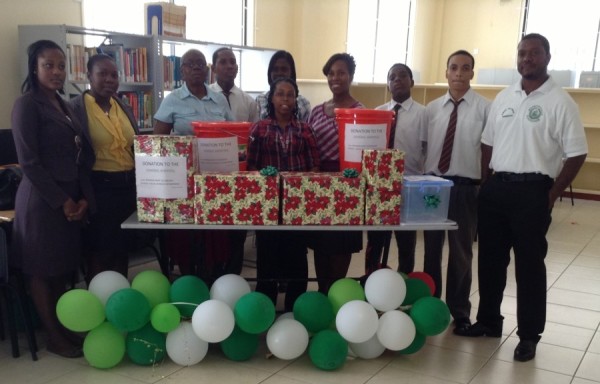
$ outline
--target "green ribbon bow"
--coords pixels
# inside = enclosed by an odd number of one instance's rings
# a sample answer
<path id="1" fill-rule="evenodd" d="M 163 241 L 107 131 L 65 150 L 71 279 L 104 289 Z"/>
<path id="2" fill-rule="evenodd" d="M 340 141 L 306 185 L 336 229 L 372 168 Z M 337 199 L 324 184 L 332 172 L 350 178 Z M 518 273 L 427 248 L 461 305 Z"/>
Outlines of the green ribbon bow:
<path id="1" fill-rule="evenodd" d="M 441 202 L 439 195 L 424 195 L 423 198 L 424 199 L 426 208 L 437 208 Z"/>
<path id="2" fill-rule="evenodd" d="M 355 178 L 359 176 L 359 175 L 358 171 L 354 168 L 345 168 L 343 172 L 343 176 L 349 178 Z"/>
<path id="3" fill-rule="evenodd" d="M 276 176 L 278 173 L 278 171 L 276 167 L 272 166 L 268 166 L 264 168 L 263 167 L 260 171 L 260 174 L 264 176 Z"/>

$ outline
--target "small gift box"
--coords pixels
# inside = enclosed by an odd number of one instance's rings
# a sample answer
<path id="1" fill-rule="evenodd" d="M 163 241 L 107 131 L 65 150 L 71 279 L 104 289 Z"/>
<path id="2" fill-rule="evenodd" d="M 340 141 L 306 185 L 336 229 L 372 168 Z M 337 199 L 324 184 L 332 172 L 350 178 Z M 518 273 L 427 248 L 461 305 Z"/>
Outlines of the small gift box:
<path id="1" fill-rule="evenodd" d="M 260 225 L 277 225 L 279 216 L 279 175 L 264 175 L 256 171 L 241 171 L 230 173 L 203 173 L 195 175 L 195 189 L 196 193 L 194 201 L 196 224 Z"/>
<path id="2" fill-rule="evenodd" d="M 348 177 L 341 173 L 282 172 L 283 191 L 282 202 L 282 223 L 288 225 L 362 225 L 364 221 L 364 202 L 365 180 L 357 174 Z"/>
<path id="3" fill-rule="evenodd" d="M 193 182 L 194 166 L 194 148 L 192 136 L 136 135 L 134 139 L 134 149 L 136 165 L 136 185 L 138 202 L 137 207 L 139 222 L 194 223 L 193 206 L 194 186 Z"/>
<path id="4" fill-rule="evenodd" d="M 404 152 L 392 148 L 387 150 L 363 150 L 362 171 L 367 183 L 365 201 L 365 221 L 366 225 L 398 225 L 400 222 L 400 213 L 401 195 L 404 166 Z"/>

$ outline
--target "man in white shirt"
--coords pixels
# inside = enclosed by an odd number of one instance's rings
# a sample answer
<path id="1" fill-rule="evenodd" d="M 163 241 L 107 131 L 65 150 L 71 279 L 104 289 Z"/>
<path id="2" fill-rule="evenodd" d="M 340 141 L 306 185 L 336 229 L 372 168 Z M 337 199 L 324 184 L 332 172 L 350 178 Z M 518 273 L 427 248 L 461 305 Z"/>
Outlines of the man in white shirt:
<path id="1" fill-rule="evenodd" d="M 512 249 L 514 253 L 515 276 L 517 284 L 517 331 L 520 341 L 514 352 L 514 360 L 527 361 L 535 357 L 537 344 L 545 328 L 547 279 L 544 261 L 548 247 L 546 236 L 551 220 L 551 211 L 555 201 L 575 177 L 584 162 L 588 149 L 584 130 L 577 106 L 571 98 L 546 72 L 551 57 L 549 42 L 543 35 L 530 34 L 523 37 L 518 45 L 517 68 L 522 77 L 520 81 L 500 92 L 494 100 L 482 138 L 482 183 L 479 199 L 479 237 L 478 270 L 480 299 L 476 323 L 457 334 L 474 337 L 480 336 L 501 337 L 503 321 L 501 306 Z"/>
<path id="2" fill-rule="evenodd" d="M 212 61 L 212 70 L 217 80 L 208 87 L 215 91 L 223 94 L 227 99 L 236 121 L 254 122 L 258 121 L 258 108 L 256 102 L 252 96 L 244 92 L 238 87 L 234 83 L 238 73 L 238 66 L 235 55 L 232 50 L 226 47 L 218 48 L 213 54 Z"/>
<path id="3" fill-rule="evenodd" d="M 426 108 L 427 129 L 423 139 L 427 144 L 424 173 L 443 177 L 454 182 L 450 195 L 448 218 L 458 223 L 458 230 L 448 231 L 449 251 L 445 294 L 446 302 L 455 321 L 455 332 L 469 327 L 471 304 L 469 299 L 472 277 L 472 249 L 477 227 L 477 193 L 481 172 L 480 164 L 481 150 L 480 138 L 487 119 L 490 102 L 471 89 L 470 82 L 474 75 L 474 58 L 468 51 L 460 50 L 451 54 L 447 61 L 446 77 L 448 81 L 449 88 L 446 94 L 428 104 Z M 436 287 L 435 297 L 440 297 L 442 289 L 441 264 L 443 247 L 445 239 L 445 231 L 424 231 L 425 244 L 424 271 L 433 277 Z"/>
<path id="4" fill-rule="evenodd" d="M 388 70 L 387 86 L 392 98 L 389 102 L 376 108 L 380 110 L 396 110 L 393 142 L 389 142 L 389 147 L 405 151 L 405 165 L 404 174 L 409 175 L 421 175 L 423 171 L 424 155 L 422 137 L 422 132 L 425 128 L 425 107 L 412 99 L 411 94 L 411 89 L 414 85 L 412 70 L 405 64 L 396 63 Z M 394 231 L 396 241 L 398 249 L 398 271 L 407 274 L 413 271 L 416 240 L 416 231 Z M 372 272 L 378 268 L 382 250 L 386 239 L 392 233 L 380 231 L 368 231 L 368 241 L 365 256 L 365 265 L 366 273 Z"/>
<path id="5" fill-rule="evenodd" d="M 210 89 L 218 93 L 222 93 L 227 100 L 236 121 L 254 122 L 258 121 L 258 107 L 254 98 L 237 87 L 234 82 L 238 72 L 238 66 L 235 55 L 231 49 L 226 47 L 218 48 L 213 54 L 212 59 L 212 69 L 217 81 L 209 85 Z M 244 246 L 247 234 L 246 230 L 231 230 L 229 231 L 213 231 L 212 236 L 217 247 L 220 245 L 226 248 L 230 248 L 230 258 L 222 268 L 222 273 L 231 273 L 240 274 L 243 266 Z"/>

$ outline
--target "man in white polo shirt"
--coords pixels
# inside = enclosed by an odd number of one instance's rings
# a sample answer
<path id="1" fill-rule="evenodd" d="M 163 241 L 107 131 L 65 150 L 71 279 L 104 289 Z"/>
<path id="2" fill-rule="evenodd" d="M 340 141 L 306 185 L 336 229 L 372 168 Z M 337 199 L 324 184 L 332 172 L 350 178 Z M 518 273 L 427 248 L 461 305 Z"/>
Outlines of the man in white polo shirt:
<path id="1" fill-rule="evenodd" d="M 544 330 L 546 315 L 546 270 L 544 261 L 547 251 L 546 234 L 551 221 L 551 210 L 555 201 L 576 176 L 586 157 L 587 143 L 577 106 L 571 98 L 546 72 L 551 57 L 548 39 L 538 34 L 528 34 L 522 38 L 518 46 L 517 67 L 522 77 L 520 81 L 499 93 L 492 105 L 488 121 L 482 136 L 482 160 L 483 176 L 478 205 L 479 223 L 479 290 L 480 298 L 477 322 L 459 335 L 476 337 L 480 336 L 501 337 L 503 318 L 500 309 L 507 277 L 507 267 L 510 261 L 510 250 L 513 249 L 517 287 L 517 331 L 520 341 L 514 352 L 514 360 L 527 361 L 535 357 L 537 344 Z"/>

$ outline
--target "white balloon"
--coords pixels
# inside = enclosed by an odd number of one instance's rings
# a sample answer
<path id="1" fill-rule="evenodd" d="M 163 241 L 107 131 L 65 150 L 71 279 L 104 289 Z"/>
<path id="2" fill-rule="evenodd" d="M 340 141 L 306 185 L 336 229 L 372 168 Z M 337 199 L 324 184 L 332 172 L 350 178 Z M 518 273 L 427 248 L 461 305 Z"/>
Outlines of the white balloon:
<path id="1" fill-rule="evenodd" d="M 363 359 L 374 359 L 380 356 L 385 351 L 386 347 L 383 346 L 379 340 L 376 333 L 375 335 L 365 342 L 361 343 L 349 343 L 349 347 L 356 356 Z"/>
<path id="2" fill-rule="evenodd" d="M 286 312 L 280 315 L 280 316 L 276 318 L 275 322 L 286 319 L 294 319 L 294 315 L 293 312 Z"/>
<path id="3" fill-rule="evenodd" d="M 233 331 L 235 324 L 235 320 L 233 310 L 224 302 L 217 300 L 207 300 L 199 304 L 194 311 L 192 317 L 192 326 L 194 331 L 199 338 L 207 342 L 217 343 L 222 341 L 229 337 Z"/>
<path id="4" fill-rule="evenodd" d="M 413 342 L 416 335 L 416 328 L 413 321 L 410 316 L 403 312 L 398 310 L 393 310 L 384 313 L 379 320 L 379 326 L 377 332 L 377 337 L 380 343 L 386 348 L 394 351 L 398 351 L 407 348 Z"/>
<path id="5" fill-rule="evenodd" d="M 365 283 L 365 294 L 367 301 L 373 305 L 377 310 L 383 312 L 399 308 L 406 296 L 406 285 L 403 277 L 397 272 L 389 268 L 385 268 L 374 271 L 367 279 Z"/>
<path id="6" fill-rule="evenodd" d="M 167 334 L 166 341 L 166 348 L 167 354 L 171 359 L 174 362 L 179 365 L 186 366 L 194 365 L 203 360 L 207 353 L 208 349 L 208 343 L 198 338 L 192 329 L 192 325 L 188 322 L 182 322 L 179 327 Z"/>
<path id="7" fill-rule="evenodd" d="M 103 271 L 93 277 L 88 286 L 88 291 L 89 291 L 99 298 L 104 307 L 108 299 L 112 294 L 121 289 L 126 288 L 130 288 L 130 284 L 126 277 L 119 273 L 114 271 Z"/>
<path id="8" fill-rule="evenodd" d="M 353 343 L 361 343 L 367 341 L 376 333 L 378 326 L 378 316 L 376 311 L 371 304 L 361 300 L 353 300 L 344 304 L 339 310 L 336 316 L 336 327 L 341 336 L 347 341 Z"/>
<path id="9" fill-rule="evenodd" d="M 289 360 L 294 359 L 302 355 L 308 346 L 309 340 L 308 330 L 297 320 L 287 318 L 276 321 L 271 327 L 267 333 L 267 337 L 266 341 L 269 349 L 275 356 L 283 360 Z"/>
<path id="10" fill-rule="evenodd" d="M 210 295 L 211 299 L 223 301 L 233 310 L 238 299 L 247 293 L 251 292 L 251 288 L 248 282 L 241 276 L 234 274 L 228 274 L 220 277 L 212 284 L 210 291 Z"/>

